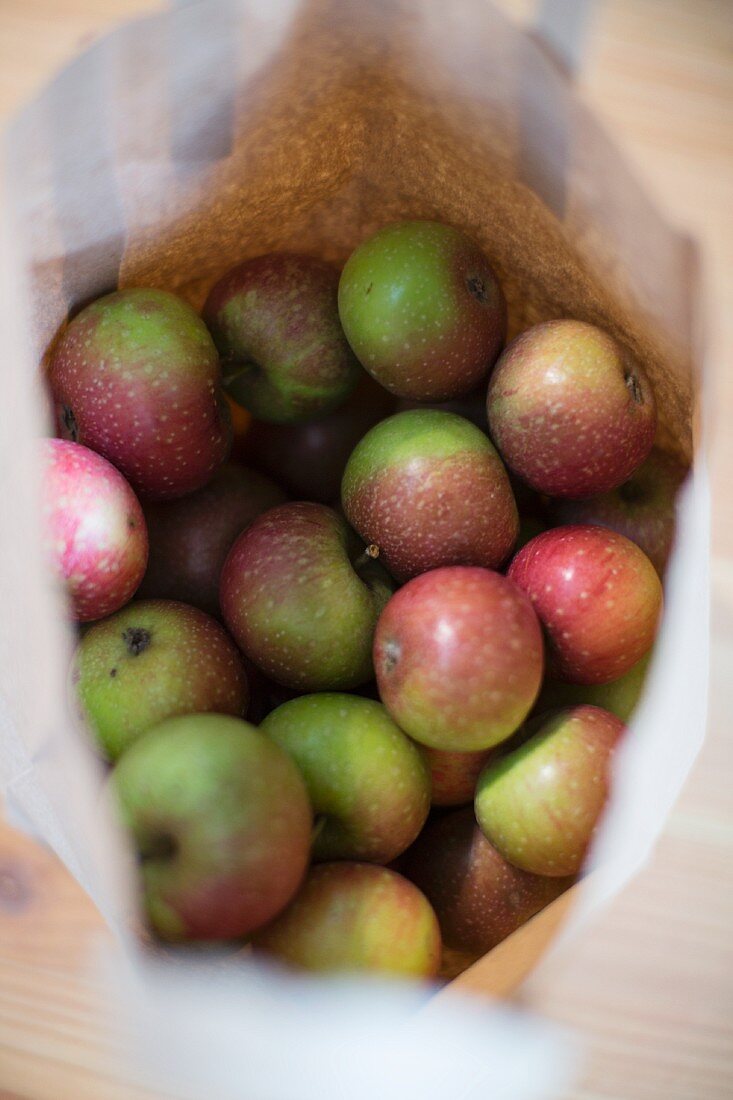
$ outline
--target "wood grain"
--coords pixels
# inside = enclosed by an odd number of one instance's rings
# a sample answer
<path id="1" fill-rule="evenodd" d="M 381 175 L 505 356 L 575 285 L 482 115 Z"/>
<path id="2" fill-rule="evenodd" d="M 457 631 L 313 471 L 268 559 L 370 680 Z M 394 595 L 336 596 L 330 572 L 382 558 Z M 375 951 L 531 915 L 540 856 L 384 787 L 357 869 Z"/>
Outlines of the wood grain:
<path id="1" fill-rule="evenodd" d="M 730 0 L 601 0 L 596 7 L 578 84 L 662 207 L 701 241 L 707 310 L 705 327 L 713 434 L 710 460 L 718 500 L 714 520 L 714 660 L 710 735 L 694 773 L 672 815 L 652 864 L 563 955 L 528 982 L 522 996 L 580 1033 L 588 1054 L 582 1075 L 569 1100 L 720 1100 L 733 1096 L 733 814 L 729 789 L 733 752 L 729 718 L 733 696 L 729 682 L 733 647 L 733 517 L 726 502 L 733 465 L 733 309 L 733 244 L 730 219 L 733 149 L 733 26 Z M 90 944 L 108 934 L 90 902 L 50 853 L 0 822 L 0 1100 L 143 1100 L 150 1097 L 120 1057 L 121 1036 L 112 1010 L 85 973 Z M 15 109 L 44 78 L 119 19 L 155 7 L 154 0 L 0 0 L 0 117 Z M 501 0 L 501 6 L 523 22 L 535 14 L 535 0 Z"/>

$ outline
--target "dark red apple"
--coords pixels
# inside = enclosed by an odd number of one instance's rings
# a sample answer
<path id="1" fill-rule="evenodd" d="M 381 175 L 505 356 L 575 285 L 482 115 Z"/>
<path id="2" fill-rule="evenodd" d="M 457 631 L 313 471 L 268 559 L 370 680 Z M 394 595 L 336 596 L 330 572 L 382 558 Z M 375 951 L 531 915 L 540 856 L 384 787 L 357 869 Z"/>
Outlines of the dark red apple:
<path id="1" fill-rule="evenodd" d="M 444 945 L 469 956 L 468 961 L 483 956 L 568 888 L 571 879 L 545 877 L 524 871 L 508 862 L 485 837 L 477 826 L 472 806 L 446 814 L 429 824 L 401 861 L 401 872 L 425 894 L 436 912 Z"/>
<path id="2" fill-rule="evenodd" d="M 275 507 L 257 518 L 235 542 L 221 573 L 220 601 L 223 618 L 243 652 L 269 677 L 297 691 L 345 690 L 367 682 L 373 674 L 371 647 L 376 621 L 394 586 L 383 568 L 364 551 L 364 547 L 336 512 L 321 504 L 296 502 Z"/>
<path id="3" fill-rule="evenodd" d="M 579 705 L 551 714 L 528 739 L 512 752 L 490 763 L 479 778 L 475 802 L 476 817 L 482 831 L 502 856 L 517 867 L 534 874 L 561 877 L 575 874 L 580 870 L 608 795 L 612 754 L 626 727 L 617 717 L 598 707 Z"/>
<path id="4" fill-rule="evenodd" d="M 431 802 L 433 806 L 443 807 L 460 806 L 473 801 L 477 779 L 483 768 L 493 754 L 491 749 L 472 753 L 441 750 L 423 746 L 423 751 L 430 770 L 431 780 Z"/>
<path id="5" fill-rule="evenodd" d="M 380 559 L 400 582 L 428 570 L 450 565 L 480 565 L 491 569 L 500 565 L 513 548 L 518 532 L 518 513 L 506 472 L 488 437 L 463 417 L 436 410 L 411 410 L 392 416 L 373 427 L 356 447 L 348 461 L 342 484 L 342 503 L 347 519 L 367 543 L 378 547 Z"/>
<path id="6" fill-rule="evenodd" d="M 107 460 L 85 447 L 70 441 L 47 439 L 41 442 L 42 464 L 42 502 L 44 529 L 44 548 L 55 573 L 64 583 L 70 599 L 73 616 L 80 621 L 89 621 L 111 614 L 131 599 L 139 585 L 145 570 L 148 552 L 148 537 L 142 509 L 133 491 L 121 473 Z"/>
<path id="7" fill-rule="evenodd" d="M 491 435 L 507 465 L 534 489 L 551 496 L 577 499 L 612 490 L 626 481 L 647 456 L 653 444 L 656 428 L 656 405 L 648 376 L 625 348 L 600 328 L 575 320 L 554 320 L 537 325 L 517 337 L 501 355 L 489 383 L 487 406 Z"/>
<path id="8" fill-rule="evenodd" d="M 140 596 L 178 600 L 199 608 L 213 615 L 219 615 L 219 580 L 224 561 L 235 540 L 257 515 L 286 500 L 285 495 L 273 481 L 258 472 L 228 462 L 220 467 L 206 486 L 179 500 L 149 503 L 145 508 L 150 544 L 148 567 L 139 591 Z"/>
<path id="9" fill-rule="evenodd" d="M 475 567 L 453 567 L 435 570 L 413 579 L 392 597 L 380 617 L 375 635 L 374 662 L 381 699 L 399 726 L 420 743 L 443 750 L 474 752 L 488 749 L 507 739 L 528 715 L 542 682 L 543 646 L 540 627 L 529 600 L 513 582 L 497 573 Z"/>
<path id="10" fill-rule="evenodd" d="M 221 372 L 216 348 L 203 322 L 185 302 L 168 292 L 143 288 L 121 290 L 89 304 L 70 323 L 53 352 L 49 378 L 54 397 L 59 434 L 97 450 L 122 471 L 140 495 L 150 500 L 179 497 L 204 485 L 228 452 L 231 441 L 231 419 L 221 386 Z"/>
<path id="11" fill-rule="evenodd" d="M 549 530 L 535 537 L 520 550 L 511 563 L 508 575 L 530 598 L 544 629 L 549 650 L 551 674 L 574 683 L 601 684 L 618 679 L 648 652 L 654 641 L 662 606 L 662 586 L 653 565 L 636 544 L 616 532 L 592 525 L 570 525 Z"/>
<path id="12" fill-rule="evenodd" d="M 550 503 L 550 514 L 555 521 L 562 524 L 579 523 L 599 524 L 623 534 L 642 548 L 661 576 L 664 571 L 674 538 L 677 495 L 689 469 L 673 456 L 655 447 L 648 458 L 634 473 L 629 480 L 610 492 L 582 501 L 554 501 Z"/>
<path id="13" fill-rule="evenodd" d="M 322 261 L 308 256 L 282 252 L 260 256 L 242 263 L 223 276 L 211 290 L 203 312 L 222 358 L 227 393 L 256 418 L 274 423 L 297 423 L 330 412 L 346 399 L 355 386 L 361 372 L 340 325 L 337 306 L 338 271 Z"/>
<path id="14" fill-rule="evenodd" d="M 246 462 L 268 474 L 287 489 L 294 498 L 312 500 L 330 505 L 339 498 L 342 474 L 350 454 L 363 435 L 379 421 L 394 411 L 395 399 L 363 372 L 355 392 L 335 411 L 302 424 L 292 425 L 276 425 L 258 421 L 252 423 L 243 441 L 242 453 Z"/>

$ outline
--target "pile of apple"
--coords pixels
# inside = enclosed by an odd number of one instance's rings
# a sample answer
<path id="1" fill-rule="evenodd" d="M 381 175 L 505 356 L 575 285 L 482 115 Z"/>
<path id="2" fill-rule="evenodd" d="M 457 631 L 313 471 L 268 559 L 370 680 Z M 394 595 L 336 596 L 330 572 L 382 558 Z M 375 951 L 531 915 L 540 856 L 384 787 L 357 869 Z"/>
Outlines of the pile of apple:
<path id="1" fill-rule="evenodd" d="M 559 319 L 533 326 L 504 348 L 507 309 L 500 286 L 483 252 L 460 231 L 431 221 L 387 225 L 358 247 L 340 274 L 318 259 L 283 252 L 251 259 L 227 273 L 211 290 L 201 318 L 181 298 L 157 289 L 124 289 L 93 302 L 71 319 L 53 349 L 48 377 L 60 437 L 43 441 L 46 550 L 82 629 L 72 673 L 75 700 L 112 772 L 110 784 L 139 856 L 141 897 L 148 926 L 161 941 L 243 941 L 290 964 L 313 969 L 369 969 L 426 977 L 438 973 L 443 947 L 469 961 L 489 950 L 564 890 L 580 870 L 607 797 L 611 758 L 639 692 L 662 608 L 661 576 L 673 536 L 675 496 L 686 470 L 655 448 L 656 412 L 650 381 L 624 345 L 589 323 Z M 231 462 L 232 408 L 238 427 Z"/>

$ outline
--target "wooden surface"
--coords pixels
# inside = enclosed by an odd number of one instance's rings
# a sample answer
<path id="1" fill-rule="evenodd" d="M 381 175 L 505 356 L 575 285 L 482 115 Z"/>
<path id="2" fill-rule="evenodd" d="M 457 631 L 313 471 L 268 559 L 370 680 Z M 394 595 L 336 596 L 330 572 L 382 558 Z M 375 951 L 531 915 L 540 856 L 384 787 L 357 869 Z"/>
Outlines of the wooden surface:
<path id="1" fill-rule="evenodd" d="M 726 1100 L 733 1095 L 733 809 L 730 791 L 733 755 L 731 667 L 733 656 L 733 518 L 729 504 L 733 457 L 733 249 L 730 218 L 733 153 L 733 7 L 729 0 L 603 0 L 597 4 L 578 83 L 662 207 L 701 241 L 709 313 L 706 322 L 714 433 L 711 460 L 717 503 L 714 515 L 714 655 L 711 729 L 703 754 L 669 822 L 652 864 L 556 965 L 528 986 L 535 1004 L 580 1033 L 587 1050 L 586 1064 L 569 1100 Z M 140 1100 L 147 1095 L 130 1081 L 110 1009 L 81 972 L 89 941 L 106 934 L 91 904 L 51 855 L 0 822 L 0 1098 L 35 1100 Z M 116 18 L 155 6 L 150 0 L 0 0 L 0 114 L 6 114 L 31 92 L 43 74 L 60 65 Z M 501 5 L 521 21 L 533 16 L 534 0 L 501 0 Z"/>

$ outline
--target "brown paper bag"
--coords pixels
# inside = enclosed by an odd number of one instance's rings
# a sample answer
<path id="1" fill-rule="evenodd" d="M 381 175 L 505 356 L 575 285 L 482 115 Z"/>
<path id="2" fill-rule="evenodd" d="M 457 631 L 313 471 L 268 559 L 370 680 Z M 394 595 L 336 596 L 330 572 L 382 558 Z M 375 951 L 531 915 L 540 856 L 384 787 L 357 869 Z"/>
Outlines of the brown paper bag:
<path id="1" fill-rule="evenodd" d="M 4 521 L 0 534 L 0 760 L 8 804 L 19 819 L 53 845 L 120 933 L 131 959 L 133 1012 L 164 1068 L 164 1081 L 199 1096 L 415 1096 L 476 1095 L 537 1096 L 560 1080 L 565 1062 L 535 1022 L 460 1007 L 457 994 L 433 1013 L 413 1015 L 419 995 L 372 987 L 340 990 L 283 978 L 264 982 L 243 963 L 227 968 L 162 967 L 138 956 L 125 931 L 132 896 L 123 847 L 99 797 L 102 778 L 68 712 L 65 671 L 69 650 L 58 593 L 51 589 L 38 552 L 34 437 L 40 422 L 37 368 L 70 310 L 116 286 L 149 285 L 178 291 L 198 307 L 212 281 L 235 262 L 261 252 L 292 246 L 341 263 L 360 239 L 391 219 L 433 217 L 460 226 L 480 242 L 497 270 L 509 302 L 510 336 L 543 318 L 574 317 L 597 323 L 628 343 L 650 372 L 661 414 L 659 442 L 687 459 L 693 451 L 692 250 L 659 216 L 591 116 L 577 101 L 567 77 L 532 39 L 512 28 L 485 0 L 345 0 L 278 0 L 269 4 L 222 1 L 191 5 L 123 28 L 99 42 L 63 72 L 15 121 L 6 139 L 7 247 L 2 258 L 8 420 L 0 439 Z M 617 890 L 646 858 L 697 751 L 704 727 L 707 656 L 707 495 L 700 464 L 681 502 L 679 538 L 668 581 L 666 618 L 645 698 L 618 764 L 613 801 L 574 920 Z M 524 973 L 554 925 L 550 911 L 468 972 L 456 985 L 505 991 Z M 117 971 L 111 996 L 123 996 Z"/>

